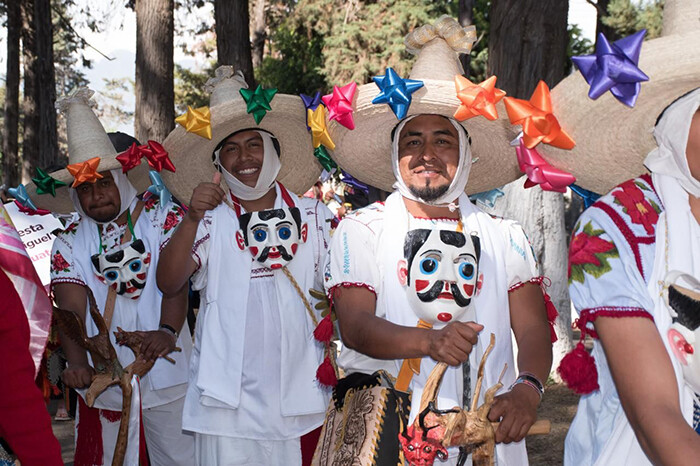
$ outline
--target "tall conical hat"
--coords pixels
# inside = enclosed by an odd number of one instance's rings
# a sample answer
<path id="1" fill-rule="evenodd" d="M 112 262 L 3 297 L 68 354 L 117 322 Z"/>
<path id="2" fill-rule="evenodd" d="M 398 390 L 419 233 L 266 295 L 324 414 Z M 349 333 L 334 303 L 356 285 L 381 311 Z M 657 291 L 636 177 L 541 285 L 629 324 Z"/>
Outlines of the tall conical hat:
<path id="1" fill-rule="evenodd" d="M 181 122 L 168 136 L 163 144 L 178 169 L 175 173 L 162 172 L 163 180 L 174 195 L 183 202 L 188 203 L 194 189 L 199 183 L 212 180 L 215 170 L 212 157 L 217 146 L 231 134 L 244 129 L 263 129 L 274 135 L 279 140 L 281 167 L 277 179 L 290 190 L 298 194 L 303 194 L 319 179 L 322 169 L 315 157 L 310 135 L 306 127 L 306 110 L 299 96 L 275 94 L 269 102 L 269 108 L 258 123 L 253 115 L 247 111 L 248 107 L 239 90 L 248 88 L 241 73 L 235 73 L 232 66 L 221 66 L 215 72 L 216 76 L 208 81 L 205 89 L 210 92 L 210 106 L 197 109 L 188 108 L 188 113 L 177 119 Z M 269 90 L 262 90 L 270 95 Z"/>
<path id="2" fill-rule="evenodd" d="M 638 66 L 650 79 L 641 83 L 641 89 L 634 107 L 629 107 L 620 102 L 609 91 L 594 101 L 588 97 L 589 87 L 581 73 L 576 72 L 559 83 L 552 91 L 553 106 L 560 123 L 577 143 L 570 152 L 542 145 L 537 148 L 547 161 L 556 167 L 572 173 L 577 179 L 576 184 L 586 189 L 603 195 L 621 182 L 647 172 L 642 162 L 646 156 L 656 145 L 652 133 L 657 117 L 675 99 L 700 86 L 700 0 L 666 0 L 664 8 L 663 29 L 662 37 L 644 42 L 642 46 Z"/>
<path id="3" fill-rule="evenodd" d="M 413 31 L 405 40 L 408 50 L 418 55 L 408 79 L 422 81 L 424 85 L 413 93 L 407 115 L 426 114 L 436 114 L 452 117 L 459 108 L 461 103 L 457 96 L 455 77 L 465 73 L 458 59 L 458 53 L 469 52 L 476 37 L 473 27 L 463 28 L 452 18 L 444 16 L 431 25 L 427 25 Z M 354 104 L 354 130 L 350 130 L 334 121 L 329 121 L 329 131 L 336 146 L 332 156 L 340 167 L 358 180 L 391 192 L 395 180 L 391 166 L 391 132 L 399 121 L 388 104 L 373 104 L 372 100 L 381 92 L 373 82 L 358 87 Z M 466 190 L 469 194 L 486 191 L 503 185 L 518 178 L 520 174 L 513 148 L 508 143 L 517 136 L 517 131 L 510 125 L 502 99 L 495 105 L 499 117 L 492 122 L 481 116 L 473 117 L 461 122 L 470 135 L 472 143 L 472 153 L 476 161 L 472 166 Z"/>
<path id="4" fill-rule="evenodd" d="M 66 116 L 66 122 L 69 165 L 79 164 L 94 158 L 99 158 L 98 172 L 103 172 L 115 169 L 122 169 L 122 164 L 115 158 L 119 155 L 112 144 L 104 128 L 92 109 L 93 104 L 92 97 L 95 92 L 87 88 L 78 88 L 69 95 L 58 99 L 56 103 L 56 108 Z M 27 192 L 34 203 L 38 208 L 61 214 L 69 213 L 75 210 L 69 195 L 70 186 L 74 180 L 74 176 L 66 168 L 49 174 L 53 179 L 64 184 L 55 190 L 55 196 L 50 193 L 37 193 L 37 185 L 33 182 L 27 186 Z M 126 173 L 130 181 L 139 193 L 143 192 L 150 184 L 148 173 L 148 163 L 143 159 L 139 164 Z"/>

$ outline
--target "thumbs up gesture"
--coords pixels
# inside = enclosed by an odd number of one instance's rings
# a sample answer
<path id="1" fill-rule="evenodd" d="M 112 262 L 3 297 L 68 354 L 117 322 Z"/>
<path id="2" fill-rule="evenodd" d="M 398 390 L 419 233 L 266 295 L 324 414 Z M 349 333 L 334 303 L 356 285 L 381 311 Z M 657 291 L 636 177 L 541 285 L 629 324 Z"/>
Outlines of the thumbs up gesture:
<path id="1" fill-rule="evenodd" d="M 221 173 L 216 171 L 211 182 L 202 182 L 194 189 L 187 214 L 191 220 L 198 222 L 202 219 L 206 211 L 216 208 L 223 200 L 225 195 L 224 190 L 220 187 Z"/>

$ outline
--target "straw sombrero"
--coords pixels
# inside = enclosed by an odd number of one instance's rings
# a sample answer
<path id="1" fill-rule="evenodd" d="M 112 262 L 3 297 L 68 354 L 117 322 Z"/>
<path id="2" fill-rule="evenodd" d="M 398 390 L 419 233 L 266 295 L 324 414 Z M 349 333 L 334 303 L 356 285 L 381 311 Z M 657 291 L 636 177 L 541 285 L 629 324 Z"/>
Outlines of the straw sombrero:
<path id="1" fill-rule="evenodd" d="M 576 184 L 595 193 L 604 194 L 621 182 L 647 172 L 642 162 L 646 156 L 656 145 L 652 133 L 657 117 L 675 99 L 700 86 L 700 2 L 696 0 L 666 0 L 664 10 L 663 37 L 643 42 L 638 66 L 650 79 L 641 83 L 641 91 L 634 107 L 629 107 L 620 102 L 609 91 L 596 100 L 588 98 L 589 86 L 579 71 L 572 74 L 557 85 L 552 91 L 553 109 L 561 124 L 576 142 L 576 147 L 566 151 L 541 145 L 537 148 L 547 161 L 557 168 L 570 172 L 577 178 Z"/>
<path id="2" fill-rule="evenodd" d="M 117 158 L 118 154 L 104 128 L 91 108 L 93 91 L 87 88 L 78 88 L 69 95 L 58 99 L 55 106 L 66 116 L 67 137 L 69 165 L 80 164 L 97 157 L 100 161 L 95 171 L 103 172 L 115 169 L 122 169 L 122 165 Z M 75 179 L 67 168 L 49 174 L 42 180 L 55 185 L 55 196 L 50 192 L 40 188 L 41 182 L 37 185 L 37 180 L 27 186 L 27 193 L 37 207 L 59 214 L 67 214 L 76 210 L 69 196 L 69 190 Z M 150 184 L 148 175 L 149 167 L 145 160 L 140 160 L 136 166 L 128 171 L 127 175 L 129 180 L 139 193 L 145 191 Z M 40 172 L 36 178 L 42 178 Z M 48 177 L 56 181 L 51 181 Z"/>
<path id="3" fill-rule="evenodd" d="M 455 76 L 461 76 L 464 71 L 458 59 L 457 51 L 468 52 L 475 37 L 474 31 L 463 28 L 452 18 L 442 17 L 433 25 L 424 26 L 406 36 L 406 44 L 418 54 L 409 79 L 422 81 L 423 86 L 412 94 L 412 99 L 406 115 L 429 113 L 452 117 L 460 106 L 455 84 Z M 374 83 L 358 87 L 354 107 L 355 130 L 350 130 L 334 121 L 329 122 L 329 131 L 336 146 L 333 155 L 334 160 L 354 178 L 387 191 L 392 191 L 395 180 L 391 165 L 391 132 L 399 121 L 389 105 L 371 103 L 381 91 Z M 477 116 L 461 122 L 470 135 L 472 143 L 472 154 L 476 161 L 472 166 L 466 190 L 469 194 L 483 192 L 503 185 L 518 178 L 520 174 L 513 148 L 508 143 L 517 136 L 517 131 L 511 128 L 502 99 L 495 105 L 499 116 L 495 121 L 490 121 L 482 116 Z M 465 48 L 463 43 L 470 35 L 471 40 Z"/>
<path id="4" fill-rule="evenodd" d="M 234 132 L 248 128 L 265 130 L 273 134 L 279 142 L 281 151 L 281 168 L 277 178 L 288 189 L 300 195 L 307 191 L 318 179 L 323 169 L 314 156 L 311 137 L 306 128 L 306 110 L 302 101 L 298 96 L 275 94 L 268 103 L 266 112 L 260 112 L 261 120 L 257 124 L 255 115 L 247 112 L 249 106 L 240 93 L 240 89 L 248 89 L 241 73 L 234 73 L 232 66 L 221 66 L 216 71 L 216 76 L 208 81 L 206 89 L 210 92 L 210 106 L 194 110 L 188 107 L 188 113 L 177 119 L 181 123 L 168 135 L 163 145 L 170 155 L 177 169 L 175 173 L 163 173 L 163 179 L 175 197 L 188 204 L 194 189 L 201 182 L 210 182 L 215 172 L 211 157 L 218 144 Z M 265 93 L 269 96 L 274 93 L 260 88 L 255 93 Z M 200 124 L 195 124 L 195 116 Z M 185 126 L 190 126 L 189 132 Z"/>

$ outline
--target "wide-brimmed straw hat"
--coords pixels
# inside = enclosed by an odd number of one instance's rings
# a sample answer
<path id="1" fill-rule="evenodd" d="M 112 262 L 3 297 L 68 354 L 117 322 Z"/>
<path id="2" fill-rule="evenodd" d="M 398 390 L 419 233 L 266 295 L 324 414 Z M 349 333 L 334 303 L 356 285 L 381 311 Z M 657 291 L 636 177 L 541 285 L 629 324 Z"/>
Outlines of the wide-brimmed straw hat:
<path id="1" fill-rule="evenodd" d="M 261 129 L 270 132 L 279 140 L 281 168 L 277 178 L 286 188 L 300 195 L 307 191 L 319 178 L 322 168 L 314 156 L 311 136 L 306 128 L 306 110 L 302 100 L 297 96 L 276 94 L 269 100 L 272 91 L 259 89 L 257 94 L 266 93 L 267 106 L 262 100 L 257 108 L 259 124 L 253 112 L 248 113 L 249 106 L 240 93 L 240 89 L 248 89 L 241 73 L 235 73 L 232 66 L 221 66 L 215 72 L 216 76 L 208 81 L 206 89 L 210 92 L 210 106 L 197 109 L 188 108 L 188 113 L 177 119 L 185 125 L 180 124 L 170 133 L 163 143 L 177 169 L 175 173 L 162 173 L 163 180 L 174 195 L 183 202 L 189 203 L 194 188 L 201 182 L 210 182 L 215 172 L 212 156 L 218 145 L 231 134 L 244 129 Z M 270 107 L 264 112 L 260 109 L 265 106 Z"/>
<path id="2" fill-rule="evenodd" d="M 650 79 L 641 83 L 641 89 L 634 108 L 619 102 L 609 91 L 594 101 L 588 97 L 589 87 L 581 73 L 576 72 L 559 83 L 552 91 L 553 106 L 560 123 L 576 142 L 576 147 L 566 151 L 549 146 L 537 146 L 540 152 L 549 163 L 558 168 L 572 173 L 577 179 L 576 184 L 588 190 L 601 194 L 606 193 L 618 184 L 646 172 L 643 161 L 647 154 L 656 146 L 652 132 L 659 114 L 677 98 L 700 86 L 700 3 L 696 0 L 666 0 L 664 8 L 663 37 L 643 42 L 638 66 Z"/>
<path id="3" fill-rule="evenodd" d="M 78 88 L 69 95 L 58 99 L 56 103 L 58 110 L 65 114 L 66 120 L 69 165 L 80 164 L 97 157 L 100 161 L 95 171 L 102 172 L 117 169 L 122 169 L 122 164 L 117 159 L 118 153 L 115 149 L 107 133 L 92 109 L 91 97 L 95 92 L 87 88 Z M 39 189 L 43 194 L 38 193 L 36 182 L 30 184 L 26 187 L 29 197 L 39 209 L 44 209 L 59 214 L 65 214 L 76 211 L 69 194 L 69 190 L 75 179 L 73 174 L 66 168 L 47 174 L 56 181 L 55 194 Z M 130 169 L 127 174 L 129 180 L 140 194 L 151 184 L 148 175 L 149 167 L 147 161 L 141 160 L 135 167 Z"/>
<path id="4" fill-rule="evenodd" d="M 423 86 L 412 94 L 412 99 L 406 115 L 435 114 L 452 117 L 462 103 L 457 96 L 455 77 L 464 74 L 457 52 L 469 52 L 476 37 L 473 29 L 465 30 L 453 18 L 442 17 L 432 25 L 427 25 L 414 31 L 406 37 L 405 44 L 418 56 L 408 79 L 422 81 Z M 381 92 L 378 86 L 373 83 L 360 86 L 357 90 L 353 115 L 355 126 L 354 130 L 350 130 L 334 121 L 329 121 L 329 131 L 336 146 L 333 155 L 334 160 L 354 178 L 387 191 L 392 191 L 395 180 L 391 165 L 391 131 L 400 122 L 388 104 L 373 104 L 372 100 Z M 496 105 L 498 117 L 494 122 L 478 115 L 461 122 L 470 135 L 472 143 L 472 155 L 476 162 L 472 166 L 466 190 L 470 194 L 486 191 L 503 185 L 518 178 L 520 174 L 514 150 L 508 143 L 517 136 L 517 131 L 510 125 L 503 102 L 501 99 Z"/>

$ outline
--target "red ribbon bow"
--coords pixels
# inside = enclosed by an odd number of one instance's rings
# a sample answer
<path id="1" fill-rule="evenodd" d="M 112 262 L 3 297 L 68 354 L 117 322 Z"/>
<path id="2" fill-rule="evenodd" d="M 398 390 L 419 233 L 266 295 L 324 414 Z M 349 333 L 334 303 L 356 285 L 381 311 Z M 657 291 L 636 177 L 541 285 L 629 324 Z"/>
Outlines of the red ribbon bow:
<path id="1" fill-rule="evenodd" d="M 553 167 L 548 163 L 544 159 L 536 149 L 529 149 L 523 140 L 524 138 L 520 140 L 520 146 L 516 148 L 517 157 L 520 170 L 527 175 L 528 179 L 525 183 L 525 188 L 529 188 L 538 184 L 545 190 L 564 193 L 568 185 L 575 183 L 576 178 L 569 173 Z"/>

